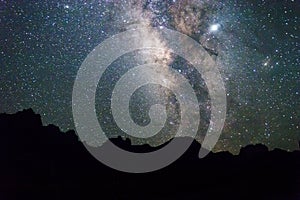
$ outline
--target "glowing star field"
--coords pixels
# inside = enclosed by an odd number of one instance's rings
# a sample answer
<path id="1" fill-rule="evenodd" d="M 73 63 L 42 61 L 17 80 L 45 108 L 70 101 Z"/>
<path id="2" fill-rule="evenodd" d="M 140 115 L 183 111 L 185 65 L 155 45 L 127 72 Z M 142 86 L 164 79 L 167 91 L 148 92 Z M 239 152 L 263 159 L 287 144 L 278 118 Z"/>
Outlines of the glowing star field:
<path id="1" fill-rule="evenodd" d="M 0 40 L 1 44 L 0 51 L 1 76 L 0 83 L 0 112 L 13 113 L 26 108 L 31 108 L 41 115 L 44 124 L 55 124 L 63 130 L 74 129 L 72 114 L 72 90 L 77 71 L 86 57 L 96 46 L 109 37 L 127 30 L 142 31 L 145 39 L 141 42 L 158 46 L 160 50 L 143 49 L 125 54 L 113 62 L 105 72 L 99 81 L 96 96 L 96 111 L 99 122 L 109 137 L 123 136 L 130 137 L 135 144 L 147 143 L 156 146 L 164 143 L 172 138 L 180 119 L 180 106 L 172 90 L 181 86 L 181 82 L 173 72 L 179 73 L 187 79 L 193 88 L 199 103 L 201 123 L 195 140 L 201 142 L 208 128 L 211 118 L 211 101 L 206 83 L 201 76 L 190 63 L 176 55 L 157 30 L 170 29 L 183 33 L 194 39 L 205 49 L 220 72 L 226 88 L 227 106 L 227 116 L 221 136 L 213 151 L 229 151 L 237 154 L 241 147 L 250 144 L 263 143 L 271 149 L 280 148 L 291 151 L 298 148 L 300 137 L 300 101 L 299 30 L 300 2 L 292 0 L 272 1 L 257 0 L 249 2 L 244 0 L 222 1 L 196 0 L 149 1 L 135 0 L 88 1 L 77 0 L 73 1 L 40 1 L 36 2 L 0 1 Z M 148 139 L 140 139 L 125 135 L 115 122 L 110 108 L 113 88 L 121 77 L 135 66 L 156 63 L 161 66 L 157 71 L 159 77 L 169 89 L 154 84 L 141 87 L 133 93 L 130 103 L 131 118 L 137 124 L 143 126 L 149 123 L 149 107 L 158 103 L 166 105 L 167 117 L 164 128 L 156 135 Z M 142 80 L 154 75 L 139 72 L 138 77 Z"/>

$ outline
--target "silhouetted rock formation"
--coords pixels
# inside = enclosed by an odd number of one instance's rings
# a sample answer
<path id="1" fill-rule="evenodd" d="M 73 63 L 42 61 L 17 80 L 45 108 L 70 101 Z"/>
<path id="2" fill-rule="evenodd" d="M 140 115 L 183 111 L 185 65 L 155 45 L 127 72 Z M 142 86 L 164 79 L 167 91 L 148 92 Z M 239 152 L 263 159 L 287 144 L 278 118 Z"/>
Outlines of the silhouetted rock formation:
<path id="1" fill-rule="evenodd" d="M 0 199 L 52 199 L 88 199 L 92 197 L 96 199 L 276 199 L 293 200 L 300 199 L 300 151 L 288 152 L 277 149 L 269 152 L 264 145 L 251 145 L 241 149 L 240 155 L 234 156 L 227 152 L 211 153 L 203 159 L 198 159 L 197 155 L 201 145 L 195 141 L 181 158 L 166 168 L 151 173 L 141 174 L 130 174 L 116 171 L 105 166 L 91 156 L 72 130 L 64 133 L 52 125 L 42 126 L 41 118 L 30 109 L 12 115 L 0 114 L 0 132 L 1 136 L 0 153 L 1 164 L 0 169 Z M 131 146 L 130 140 L 124 141 L 118 137 L 112 142 L 125 149 L 130 149 L 137 152 L 151 151 L 155 149 L 147 145 L 139 146 Z M 174 138 L 180 140 L 185 138 Z"/>

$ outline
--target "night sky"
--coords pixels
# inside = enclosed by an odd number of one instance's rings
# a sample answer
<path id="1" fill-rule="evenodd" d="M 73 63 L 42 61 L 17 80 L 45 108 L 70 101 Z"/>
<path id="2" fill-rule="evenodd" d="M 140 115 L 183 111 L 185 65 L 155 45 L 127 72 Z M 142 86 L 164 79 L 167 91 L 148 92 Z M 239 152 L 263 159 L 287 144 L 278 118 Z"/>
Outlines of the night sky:
<path id="1" fill-rule="evenodd" d="M 13 113 L 26 108 L 31 108 L 41 115 L 44 124 L 55 124 L 63 130 L 74 129 L 72 114 L 72 90 L 77 71 L 88 54 L 101 42 L 113 35 L 128 29 L 136 24 L 145 24 L 149 27 L 173 29 L 188 35 L 201 44 L 217 63 L 226 87 L 227 99 L 227 116 L 221 137 L 213 151 L 227 150 L 233 153 L 238 153 L 241 147 L 250 144 L 263 143 L 271 149 L 278 148 L 289 150 L 297 149 L 300 138 L 300 99 L 299 32 L 300 2 L 296 0 L 259 0 L 249 1 L 241 0 L 225 1 L 191 0 L 155 1 L 114 0 L 100 1 L 8 1 L 0 0 L 0 7 L 0 63 L 1 67 L 0 92 L 0 112 Z M 113 121 L 109 108 L 112 88 L 119 78 L 134 65 L 144 63 L 154 58 L 147 52 L 132 52 L 121 57 L 114 62 L 99 83 L 103 85 L 97 90 L 96 105 L 99 122 L 105 126 L 106 134 L 112 136 L 122 134 Z M 170 110 L 169 127 L 148 143 L 155 145 L 165 142 L 168 138 L 165 134 L 176 129 L 176 115 L 178 107 L 175 96 L 155 85 L 137 91 L 131 107 L 133 119 L 139 124 L 147 124 L 147 116 L 140 105 L 148 105 L 146 101 L 155 101 L 164 96 L 146 95 L 158 89 L 168 94 L 165 100 L 171 102 Z M 205 84 L 201 78 L 185 60 L 177 58 L 164 61 L 191 81 L 200 103 L 202 129 L 206 129 L 209 119 L 209 98 Z M 198 138 L 200 142 L 203 130 L 199 130 Z M 141 144 L 146 141 L 136 141 Z"/>

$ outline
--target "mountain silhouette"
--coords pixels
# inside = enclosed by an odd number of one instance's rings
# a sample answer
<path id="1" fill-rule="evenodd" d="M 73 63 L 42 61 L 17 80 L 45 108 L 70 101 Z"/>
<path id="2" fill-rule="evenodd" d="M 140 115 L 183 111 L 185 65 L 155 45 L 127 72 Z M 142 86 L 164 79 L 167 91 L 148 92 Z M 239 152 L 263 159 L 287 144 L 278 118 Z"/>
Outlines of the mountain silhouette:
<path id="1" fill-rule="evenodd" d="M 250 145 L 242 148 L 239 155 L 233 155 L 228 152 L 211 153 L 203 159 L 198 159 L 198 153 L 201 146 L 198 142 L 194 141 L 188 150 L 176 161 L 169 166 L 155 172 L 140 174 L 131 174 L 117 171 L 106 166 L 95 159 L 78 139 L 74 131 L 61 132 L 59 128 L 53 125 L 43 126 L 40 115 L 34 113 L 31 108 L 14 114 L 0 114 L 0 156 L 1 162 L 0 169 L 0 199 L 6 200 L 15 199 L 132 199 L 251 199 L 300 200 L 300 151 L 288 152 L 278 149 L 269 152 L 265 145 Z M 124 149 L 136 152 L 148 152 L 158 149 L 147 145 L 137 146 L 131 145 L 131 141 L 120 138 L 110 139 L 115 144 Z M 184 140 L 187 138 L 174 138 L 174 140 Z"/>

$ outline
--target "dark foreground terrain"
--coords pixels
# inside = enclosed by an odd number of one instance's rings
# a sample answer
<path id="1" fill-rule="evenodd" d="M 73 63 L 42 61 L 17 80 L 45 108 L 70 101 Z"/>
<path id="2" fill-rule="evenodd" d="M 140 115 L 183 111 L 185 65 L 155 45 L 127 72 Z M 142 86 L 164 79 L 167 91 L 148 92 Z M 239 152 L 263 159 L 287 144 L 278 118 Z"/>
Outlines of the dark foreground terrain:
<path id="1" fill-rule="evenodd" d="M 139 174 L 130 174 L 116 171 L 105 166 L 95 159 L 85 148 L 73 131 L 63 133 L 54 125 L 43 126 L 40 117 L 31 110 L 27 110 L 12 115 L 0 114 L 0 133 L 1 137 L 0 154 L 1 163 L 0 168 L 0 200 L 15 199 L 104 199 L 240 199 L 265 199 L 300 200 L 300 151 L 288 152 L 277 149 L 269 152 L 264 145 L 251 145 L 243 148 L 238 156 L 234 156 L 227 152 L 211 153 L 203 159 L 198 159 L 197 155 L 201 145 L 195 142 L 181 158 L 166 168 L 151 173 Z M 135 147 L 130 145 L 130 141 L 124 141 L 119 138 L 113 141 L 120 146 L 128 149 L 145 150 L 151 150 L 150 146 Z M 185 138 L 177 138 L 182 141 Z"/>

